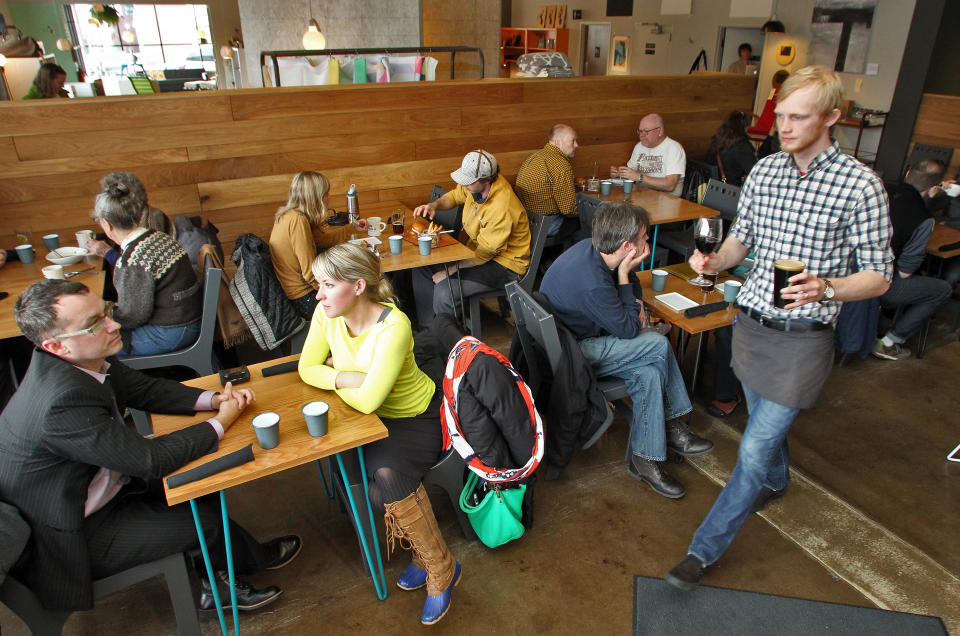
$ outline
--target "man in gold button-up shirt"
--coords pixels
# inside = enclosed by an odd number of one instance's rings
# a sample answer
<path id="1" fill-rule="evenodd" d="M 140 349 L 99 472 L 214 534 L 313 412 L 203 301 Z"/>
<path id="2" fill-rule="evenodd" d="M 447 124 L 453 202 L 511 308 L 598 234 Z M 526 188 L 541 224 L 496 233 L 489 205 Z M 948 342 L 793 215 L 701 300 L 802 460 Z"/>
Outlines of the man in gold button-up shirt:
<path id="1" fill-rule="evenodd" d="M 572 234 L 579 226 L 578 211 L 574 186 L 574 175 L 570 161 L 579 146 L 576 131 L 568 125 L 558 124 L 551 129 L 548 143 L 541 149 L 532 154 L 523 162 L 517 175 L 515 187 L 516 194 L 527 210 L 540 215 L 555 216 L 548 223 L 548 236 Z"/>

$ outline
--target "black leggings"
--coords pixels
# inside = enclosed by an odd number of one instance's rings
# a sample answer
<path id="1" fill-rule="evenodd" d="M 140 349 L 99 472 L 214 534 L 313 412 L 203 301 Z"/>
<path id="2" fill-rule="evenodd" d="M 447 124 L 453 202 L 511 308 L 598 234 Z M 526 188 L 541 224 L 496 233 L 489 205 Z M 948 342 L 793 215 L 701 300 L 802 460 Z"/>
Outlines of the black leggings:
<path id="1" fill-rule="evenodd" d="M 386 504 L 402 500 L 415 492 L 421 481 L 405 475 L 392 468 L 382 467 L 374 472 L 369 484 L 369 492 L 371 503 L 379 512 L 384 512 Z"/>

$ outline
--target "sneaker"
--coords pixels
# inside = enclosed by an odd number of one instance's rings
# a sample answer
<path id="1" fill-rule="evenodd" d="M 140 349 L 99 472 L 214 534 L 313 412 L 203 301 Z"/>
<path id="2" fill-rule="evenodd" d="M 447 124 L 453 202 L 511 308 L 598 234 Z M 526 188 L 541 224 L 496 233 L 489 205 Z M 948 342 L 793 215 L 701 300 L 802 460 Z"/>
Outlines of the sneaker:
<path id="1" fill-rule="evenodd" d="M 899 360 L 909 358 L 911 354 L 910 350 L 904 347 L 900 344 L 895 344 L 889 347 L 884 344 L 882 339 L 878 339 L 874 345 L 871 352 L 873 356 L 881 359 L 892 360 Z"/>

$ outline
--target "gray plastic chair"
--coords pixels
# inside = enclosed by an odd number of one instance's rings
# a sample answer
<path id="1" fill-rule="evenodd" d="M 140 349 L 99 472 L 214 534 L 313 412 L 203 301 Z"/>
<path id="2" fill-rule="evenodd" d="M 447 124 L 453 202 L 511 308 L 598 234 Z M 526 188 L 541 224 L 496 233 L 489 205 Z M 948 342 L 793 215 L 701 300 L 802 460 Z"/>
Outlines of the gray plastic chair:
<path id="1" fill-rule="evenodd" d="M 435 216 L 434 220 L 448 229 L 453 230 L 453 236 L 455 237 L 459 235 L 462 229 L 462 220 L 463 204 L 453 208 L 444 210 L 437 210 Z M 433 188 L 430 200 L 432 202 L 442 197 L 446 192 L 442 186 L 436 185 Z"/>
<path id="2" fill-rule="evenodd" d="M 525 290 L 516 283 L 511 282 L 506 287 L 507 297 L 514 315 L 517 334 L 532 374 L 531 380 L 536 386 L 539 382 L 538 361 L 542 361 L 545 355 L 554 376 L 559 370 L 562 358 L 562 352 L 555 317 L 544 308 Z M 598 385 L 608 402 L 614 402 L 626 398 L 629 394 L 624 380 L 613 376 L 598 377 Z M 600 438 L 613 422 L 614 415 L 608 404 L 607 414 L 603 423 L 589 440 L 582 445 L 582 449 L 590 448 Z"/>
<path id="3" fill-rule="evenodd" d="M 121 361 L 130 368 L 141 370 L 179 366 L 189 367 L 199 376 L 212 374 L 220 367 L 213 350 L 217 314 L 217 308 L 222 270 L 210 266 L 210 261 L 206 258 L 203 292 L 201 327 L 197 341 L 187 348 L 167 353 L 145 356 L 117 356 Z M 153 434 L 152 423 L 148 414 L 137 409 L 130 409 L 138 431 L 143 435 Z"/>
<path id="4" fill-rule="evenodd" d="M 518 281 L 519 286 L 531 294 L 538 273 L 540 262 L 547 238 L 547 225 L 545 221 L 549 218 L 533 213 L 527 212 L 531 235 L 530 252 L 530 259 L 527 271 Z M 507 295 L 505 289 L 501 289 L 472 295 L 463 300 L 469 303 L 469 310 L 466 315 L 466 325 L 471 335 L 482 341 L 481 326 L 480 298 L 503 298 Z"/>
<path id="5" fill-rule="evenodd" d="M 186 636 L 199 636 L 201 632 L 199 621 L 183 553 L 177 553 L 154 561 L 136 566 L 106 578 L 94 581 L 94 598 L 100 599 L 140 582 L 161 574 L 165 577 L 176 619 L 179 634 Z M 0 601 L 5 605 L 25 623 L 34 636 L 58 636 L 71 612 L 46 610 L 32 591 L 16 579 L 8 575 L 0 588 Z"/>
<path id="6" fill-rule="evenodd" d="M 915 143 L 903 170 L 904 174 L 908 168 L 923 159 L 935 159 L 941 161 L 945 167 L 949 167 L 953 152 L 953 148 L 921 143 Z"/>
<path id="7" fill-rule="evenodd" d="M 729 224 L 735 221 L 740 188 L 715 179 L 709 179 L 701 205 L 720 211 L 720 216 Z M 657 246 L 665 248 L 680 255 L 684 261 L 688 260 L 695 249 L 693 232 L 688 228 L 680 231 L 660 232 L 657 241 Z"/>
<path id="8" fill-rule="evenodd" d="M 445 452 L 440 459 L 424 476 L 422 480 L 425 486 L 431 484 L 441 487 L 447 494 L 450 500 L 465 538 L 471 541 L 477 540 L 478 538 L 468 518 L 460 507 L 460 496 L 465 484 L 465 474 L 466 466 L 461 457 L 452 449 Z"/>
<path id="9" fill-rule="evenodd" d="M 604 201 L 581 192 L 577 194 L 577 202 L 582 235 L 586 238 L 592 237 L 592 222 L 598 207 Z"/>

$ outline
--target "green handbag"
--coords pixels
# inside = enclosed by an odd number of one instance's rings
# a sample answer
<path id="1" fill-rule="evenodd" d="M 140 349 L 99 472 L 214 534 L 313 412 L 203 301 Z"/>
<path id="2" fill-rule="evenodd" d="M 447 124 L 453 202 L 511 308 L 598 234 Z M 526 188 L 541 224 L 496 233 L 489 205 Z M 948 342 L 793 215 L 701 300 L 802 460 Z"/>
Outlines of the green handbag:
<path id="1" fill-rule="evenodd" d="M 460 506 L 466 515 L 479 538 L 487 547 L 495 548 L 522 536 L 524 532 L 524 527 L 521 521 L 522 505 L 527 485 L 522 485 L 517 488 L 501 489 L 495 487 L 487 492 L 482 501 L 474 507 L 469 501 L 479 479 L 478 475 L 471 471 L 460 497 Z"/>

